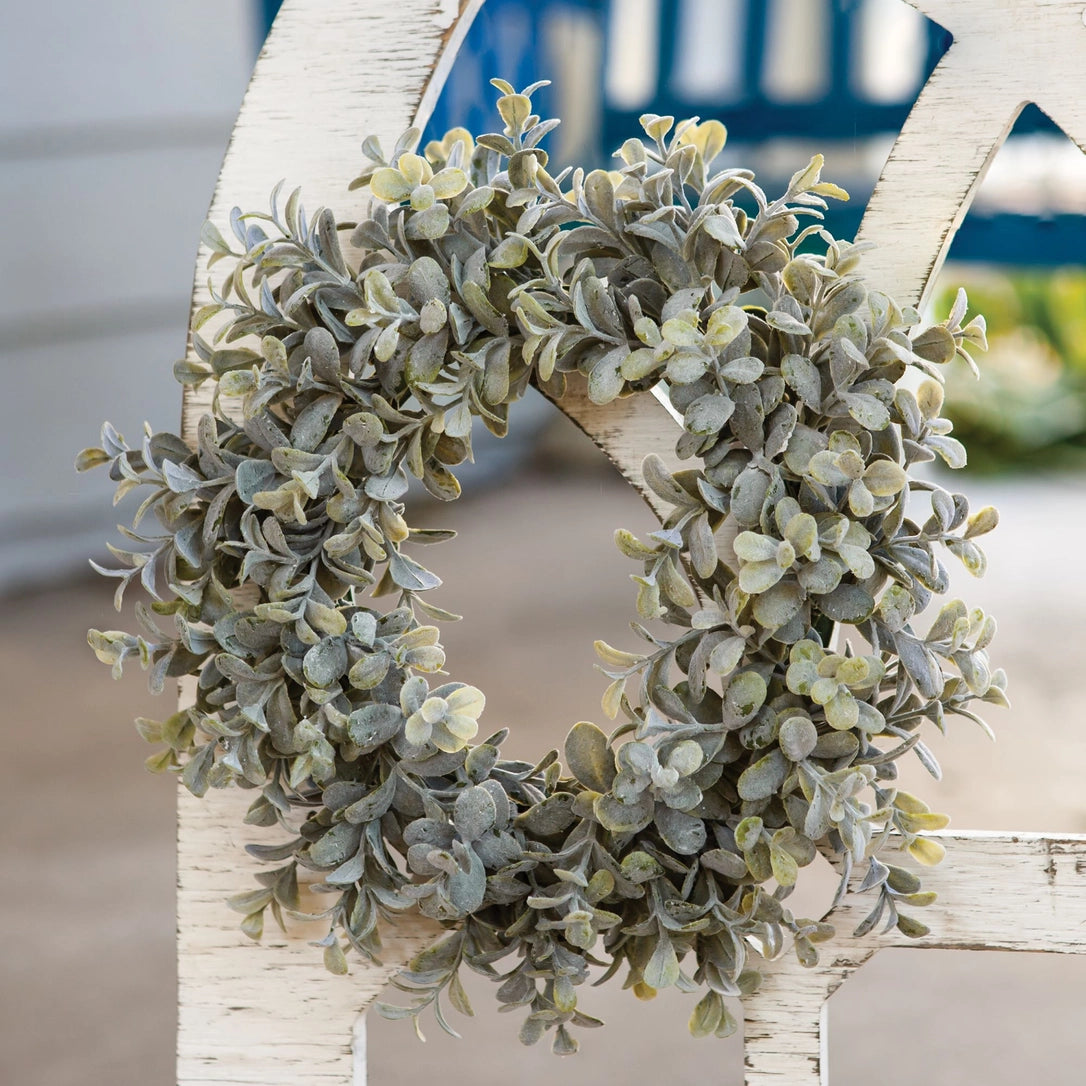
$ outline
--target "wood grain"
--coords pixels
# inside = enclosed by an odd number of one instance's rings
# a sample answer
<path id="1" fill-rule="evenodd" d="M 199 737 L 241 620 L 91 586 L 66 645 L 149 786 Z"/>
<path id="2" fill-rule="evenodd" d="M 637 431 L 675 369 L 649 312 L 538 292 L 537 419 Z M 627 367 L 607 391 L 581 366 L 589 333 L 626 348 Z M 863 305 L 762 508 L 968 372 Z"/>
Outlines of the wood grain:
<path id="1" fill-rule="evenodd" d="M 377 998 L 391 976 L 441 932 L 437 923 L 421 917 L 410 919 L 383 933 L 384 953 L 381 966 L 354 961 L 349 976 L 334 976 L 323 969 L 320 950 L 309 943 L 325 935 L 327 924 L 291 922 L 288 935 L 269 927 L 259 945 L 252 942 L 238 929 L 239 916 L 227 909 L 225 898 L 255 886 L 253 875 L 263 867 L 244 852 L 244 844 L 268 835 L 242 823 L 253 794 L 235 790 L 214 792 L 199 801 L 181 788 L 178 797 L 179 1084 L 248 1083 L 263 1086 L 342 1086 L 355 1080 L 352 1040 L 360 1013 Z M 328 901 L 303 889 L 303 911 L 319 911 Z"/>
<path id="2" fill-rule="evenodd" d="M 923 873 L 925 889 L 937 891 L 939 900 L 925 909 L 902 909 L 930 926 L 932 934 L 920 940 L 909 939 L 896 930 L 858 938 L 851 934 L 872 905 L 870 896 L 848 898 L 830 917 L 838 930 L 833 942 L 823 946 L 823 960 L 814 970 L 803 969 L 789 952 L 766 967 L 763 987 L 745 1006 L 747 1082 L 754 1086 L 778 1082 L 796 1086 L 824 1086 L 831 1081 L 826 1060 L 826 999 L 881 948 L 1020 951 L 1070 953 L 1086 953 L 1086 835 L 1046 835 L 968 831 L 930 834 L 947 848 L 944 863 Z M 916 868 L 910 861 L 899 865 Z"/>
<path id="3" fill-rule="evenodd" d="M 863 218 L 857 238 L 876 242 L 878 248 L 864 259 L 865 274 L 884 291 L 922 306 L 928 301 L 955 235 L 990 165 L 1026 102 L 1035 102 L 1086 152 L 1086 96 L 1083 92 L 1086 63 L 1086 30 L 1083 0 L 907 0 L 913 6 L 952 33 L 954 41 L 923 88 L 889 156 Z"/>
<path id="4" fill-rule="evenodd" d="M 383 967 L 357 966 L 351 978 L 335 978 L 323 970 L 319 950 L 308 945 L 305 933 L 253 946 L 239 930 L 223 899 L 251 887 L 254 864 L 241 850 L 246 839 L 242 818 L 250 798 L 235 792 L 197 801 L 181 793 L 178 811 L 179 1086 L 250 1083 L 262 1086 L 342 1086 L 364 1082 L 364 1061 L 351 1053 L 364 1034 L 354 1029 L 361 1011 L 372 1002 L 391 975 L 437 933 L 436 924 L 405 924 L 389 936 Z M 260 208 L 280 177 L 303 187 L 308 208 L 343 205 L 347 183 L 361 166 L 360 140 L 375 132 L 388 148 L 417 116 L 422 123 L 433 106 L 452 60 L 482 0 L 399 0 L 395 4 L 347 0 L 288 0 L 276 21 L 243 102 L 208 216 L 223 227 L 231 207 Z M 190 442 L 210 400 L 190 393 L 183 403 L 182 432 Z M 202 247 L 197 260 L 193 307 L 207 303 L 207 250 Z"/>

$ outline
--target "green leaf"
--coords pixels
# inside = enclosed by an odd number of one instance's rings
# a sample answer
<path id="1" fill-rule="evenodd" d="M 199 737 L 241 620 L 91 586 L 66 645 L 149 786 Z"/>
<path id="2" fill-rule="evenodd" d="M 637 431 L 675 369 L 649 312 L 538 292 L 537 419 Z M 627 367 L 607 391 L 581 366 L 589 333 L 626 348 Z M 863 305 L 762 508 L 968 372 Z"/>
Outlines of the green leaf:
<path id="1" fill-rule="evenodd" d="M 866 429 L 874 431 L 884 430 L 890 423 L 889 411 L 881 401 L 872 396 L 855 393 L 843 393 L 840 398 L 846 405 L 851 416 Z"/>
<path id="2" fill-rule="evenodd" d="M 731 502 L 731 513 L 737 523 L 742 527 L 754 527 L 759 525 L 762 509 L 765 504 L 770 485 L 770 480 L 767 474 L 758 467 L 751 466 L 744 469 L 736 479 L 732 489 Z"/>
<path id="3" fill-rule="evenodd" d="M 786 625 L 799 613 L 804 601 L 803 593 L 798 584 L 789 580 L 778 582 L 758 596 L 753 605 L 752 612 L 755 619 L 767 631 L 775 631 Z"/>
<path id="4" fill-rule="evenodd" d="M 403 1020 L 416 1017 L 419 1008 L 411 1007 L 402 1007 L 381 1002 L 377 1002 L 373 1004 L 374 1008 L 381 1017 L 387 1020 Z"/>
<path id="5" fill-rule="evenodd" d="M 453 973 L 448 984 L 448 992 L 450 1001 L 455 1009 L 465 1016 L 474 1017 L 474 1012 L 468 996 L 461 982 L 457 973 Z"/>
<path id="6" fill-rule="evenodd" d="M 727 209 L 727 205 L 720 205 L 723 213 L 710 215 L 703 221 L 703 230 L 712 237 L 728 247 L 742 249 L 745 243 L 742 235 L 739 230 L 734 217 Z"/>
<path id="7" fill-rule="evenodd" d="M 817 606 L 822 613 L 835 622 L 849 623 L 854 625 L 867 619 L 875 609 L 874 597 L 857 585 L 843 584 L 830 593 L 817 597 Z"/>
<path id="8" fill-rule="evenodd" d="M 461 288 L 461 297 L 473 316 L 486 330 L 499 337 L 508 336 L 508 325 L 506 320 L 490 302 L 483 287 L 471 280 L 465 280 Z"/>
<path id="9" fill-rule="evenodd" d="M 746 863 L 739 855 L 724 849 L 711 849 L 701 854 L 699 859 L 702 866 L 721 875 L 730 880 L 737 881 L 747 878 L 748 871 Z"/>
<path id="10" fill-rule="evenodd" d="M 841 758 L 848 758 L 855 754 L 859 746 L 859 740 L 855 735 L 849 732 L 831 732 L 819 737 L 812 754 L 815 758 L 834 760 Z"/>
<path id="11" fill-rule="evenodd" d="M 772 311 L 766 317 L 766 322 L 772 328 L 790 335 L 811 335 L 811 328 L 805 323 L 785 312 L 779 311 Z"/>
<path id="12" fill-rule="evenodd" d="M 198 797 L 202 797 L 206 792 L 209 785 L 209 775 L 213 764 L 214 752 L 216 744 L 212 742 L 200 748 L 186 763 L 181 776 L 182 781 L 191 793 Z"/>
<path id="13" fill-rule="evenodd" d="M 785 356 L 781 363 L 781 374 L 785 381 L 800 397 L 806 404 L 817 409 L 821 405 L 822 395 L 821 374 L 817 367 L 805 356 L 797 354 L 790 354 Z"/>
<path id="14" fill-rule="evenodd" d="M 706 512 L 695 517 L 689 526 L 688 546 L 693 567 L 698 577 L 709 578 L 714 574 L 718 564 L 718 555 L 714 535 Z"/>
<path id="15" fill-rule="evenodd" d="M 329 869 L 337 867 L 357 851 L 362 831 L 359 827 L 345 821 L 336 824 L 311 845 L 308 851 L 310 860 L 320 868 Z"/>
<path id="16" fill-rule="evenodd" d="M 784 721 L 780 729 L 778 740 L 781 750 L 790 761 L 799 762 L 808 757 L 814 750 L 818 741 L 817 728 L 807 717 L 793 716 Z"/>
<path id="17" fill-rule="evenodd" d="M 198 387 L 213 374 L 211 369 L 199 363 L 189 359 L 181 359 L 173 364 L 173 377 L 181 384 L 187 387 Z"/>
<path id="18" fill-rule="evenodd" d="M 720 1023 L 714 1035 L 717 1038 L 724 1039 L 735 1034 L 738 1029 L 738 1022 L 725 1005 L 722 1011 Z"/>
<path id="19" fill-rule="evenodd" d="M 453 819 L 457 830 L 463 840 L 472 841 L 481 837 L 494 826 L 497 816 L 497 808 L 494 800 L 487 788 L 475 786 L 461 792 L 454 805 Z"/>
<path id="20" fill-rule="evenodd" d="M 762 819 L 756 816 L 748 816 L 740 821 L 734 832 L 737 845 L 744 852 L 748 852 L 756 846 L 761 840 L 764 827 Z"/>
<path id="21" fill-rule="evenodd" d="M 941 365 L 948 363 L 954 358 L 956 347 L 954 337 L 944 325 L 936 325 L 926 329 L 911 340 L 913 351 L 922 358 L 934 364 Z"/>
<path id="22" fill-rule="evenodd" d="M 449 876 L 447 882 L 449 900 L 461 915 L 467 915 L 479 909 L 484 901 L 486 893 L 486 869 L 473 849 L 465 847 L 459 842 L 454 842 L 454 850 L 462 868 L 458 872 Z M 463 865 L 466 860 L 468 866 L 465 871 Z"/>
<path id="23" fill-rule="evenodd" d="M 701 435 L 717 434 L 723 429 L 735 410 L 735 402 L 718 392 L 698 398 L 687 408 L 684 419 L 684 427 L 691 433 Z"/>
<path id="24" fill-rule="evenodd" d="M 678 506 L 690 506 L 697 501 L 676 482 L 662 460 L 656 454 L 649 454 L 642 462 L 642 474 L 645 482 L 651 490 L 670 504 Z"/>
<path id="25" fill-rule="evenodd" d="M 604 828 L 614 833 L 638 832 L 653 820 L 654 806 L 651 796 L 643 792 L 633 803 L 626 803 L 609 794 L 598 796 L 593 803 L 593 814 Z"/>
<path id="26" fill-rule="evenodd" d="M 409 385 L 426 384 L 435 381 L 439 375 L 447 357 L 448 331 L 443 328 L 438 331 L 422 336 L 413 344 L 408 352 L 405 372 Z"/>
<path id="27" fill-rule="evenodd" d="M 988 533 L 997 527 L 999 519 L 997 510 L 989 505 L 972 514 L 968 519 L 964 538 L 969 539 Z"/>
<path id="28" fill-rule="evenodd" d="M 883 594 L 878 603 L 878 614 L 881 619 L 892 632 L 901 631 L 912 617 L 916 607 L 916 603 L 910 591 L 902 585 L 895 583 L 890 585 Z"/>
<path id="29" fill-rule="evenodd" d="M 782 276 L 785 285 L 796 300 L 805 305 L 810 303 L 818 285 L 819 277 L 811 257 L 800 256 L 790 261 L 783 269 Z"/>
<path id="30" fill-rule="evenodd" d="M 308 683 L 315 687 L 322 688 L 330 687 L 347 670 L 347 652 L 342 640 L 331 638 L 322 641 L 308 650 L 303 659 L 303 672 Z"/>
<path id="31" fill-rule="evenodd" d="M 519 234 L 514 234 L 507 237 L 499 243 L 491 253 L 487 262 L 492 267 L 505 269 L 520 267 L 527 260 L 529 253 L 528 242 Z"/>
<path id="32" fill-rule="evenodd" d="M 929 434 L 924 440 L 924 444 L 936 452 L 950 468 L 957 470 L 965 467 L 967 462 L 967 455 L 964 446 L 957 440 L 949 436 L 934 434 Z"/>
<path id="33" fill-rule="evenodd" d="M 727 380 L 741 384 L 748 384 L 757 380 L 762 374 L 765 368 L 762 360 L 749 356 L 745 356 L 730 361 L 720 369 L 720 375 Z"/>
<path id="34" fill-rule="evenodd" d="M 334 939 L 331 943 L 325 947 L 323 956 L 325 968 L 330 972 L 337 975 L 346 975 L 349 971 L 348 961 L 338 940 Z"/>
<path id="35" fill-rule="evenodd" d="M 402 588 L 412 591 L 426 591 L 440 586 L 443 582 L 437 575 L 426 569 L 417 562 L 396 550 L 389 555 L 388 568 L 393 581 Z"/>
<path id="36" fill-rule="evenodd" d="M 661 805 L 657 810 L 655 816 L 655 824 L 660 835 L 669 848 L 680 855 L 689 856 L 699 852 L 706 842 L 707 832 L 703 820 L 692 815 Z"/>
<path id="37" fill-rule="evenodd" d="M 215 224 L 206 219 L 201 228 L 200 235 L 201 243 L 211 249 L 213 253 L 221 255 L 229 255 L 231 250 L 229 245 Z"/>
<path id="38" fill-rule="evenodd" d="M 709 656 L 708 665 L 709 669 L 718 675 L 727 676 L 738 666 L 744 655 L 747 644 L 745 637 L 734 636 L 725 639 L 715 646 Z"/>
<path id="39" fill-rule="evenodd" d="M 317 632 L 327 636 L 335 637 L 345 633 L 347 626 L 347 620 L 343 613 L 336 608 L 323 605 L 311 599 L 306 603 L 305 612 L 306 619 Z"/>
<path id="40" fill-rule="evenodd" d="M 674 946 L 667 936 L 661 935 L 649 960 L 642 972 L 644 983 L 656 991 L 675 985 L 679 978 L 679 962 Z"/>
<path id="41" fill-rule="evenodd" d="M 81 451 L 78 455 L 75 462 L 75 471 L 82 472 L 109 462 L 113 459 L 105 451 L 99 448 L 88 448 Z"/>
<path id="42" fill-rule="evenodd" d="M 365 690 L 372 689 L 380 683 L 387 673 L 391 664 L 391 659 L 387 652 L 365 654 L 351 668 L 348 674 L 348 680 L 354 689 Z"/>
<path id="43" fill-rule="evenodd" d="M 720 1025 L 724 1010 L 723 1001 L 720 995 L 713 991 L 709 991 L 697 1004 L 689 1021 L 689 1030 L 692 1036 L 696 1038 L 705 1037 L 714 1034 Z"/>
<path id="44" fill-rule="evenodd" d="M 737 783 L 737 790 L 740 797 L 745 800 L 753 800 L 766 799 L 775 794 L 783 783 L 790 769 L 790 764 L 780 749 L 775 749 L 742 772 Z"/>
<path id="45" fill-rule="evenodd" d="M 909 938 L 922 938 L 930 933 L 930 928 L 913 918 L 899 914 L 896 925 L 897 929 Z"/>
<path id="46" fill-rule="evenodd" d="M 245 917 L 239 927 L 245 935 L 254 941 L 259 941 L 263 935 L 264 921 L 264 914 L 262 910 L 250 914 Z"/>
<path id="47" fill-rule="evenodd" d="M 771 847 L 770 853 L 773 876 L 781 887 L 790 887 L 795 885 L 798 875 L 798 865 L 795 859 L 788 852 L 781 848 Z"/>
<path id="48" fill-rule="evenodd" d="M 566 765 L 577 780 L 591 790 L 602 793 L 609 792 L 616 773 L 614 755 L 602 730 L 590 722 L 582 721 L 573 726 L 566 738 L 564 750 Z"/>
<path id="49" fill-rule="evenodd" d="M 847 202 L 850 198 L 848 192 L 839 186 L 831 182 L 820 182 L 810 187 L 807 191 L 825 198 L 831 198 Z"/>
<path id="50" fill-rule="evenodd" d="M 621 347 L 608 352 L 592 367 L 588 377 L 588 397 L 593 403 L 602 405 L 609 403 L 619 396 L 625 386 L 625 381 L 622 375 L 621 368 L 623 362 L 629 353 L 627 348 Z"/>
<path id="51" fill-rule="evenodd" d="M 637 885 L 647 882 L 661 874 L 663 869 L 657 861 L 647 853 L 640 850 L 636 850 L 627 854 L 623 859 L 620 866 L 623 877 Z"/>
<path id="52" fill-rule="evenodd" d="M 579 1051 L 579 1043 L 569 1032 L 567 1028 L 563 1025 L 556 1030 L 554 1039 L 552 1043 L 552 1052 L 558 1056 L 574 1055 Z"/>
<path id="53" fill-rule="evenodd" d="M 361 799 L 345 808 L 342 813 L 345 820 L 351 824 L 360 825 L 381 817 L 391 806 L 396 790 L 397 774 L 393 771 L 377 788 Z"/>
<path id="54" fill-rule="evenodd" d="M 465 216 L 474 214 L 485 209 L 491 202 L 495 195 L 495 189 L 489 186 L 480 186 L 480 187 L 468 190 L 462 197 L 458 205 L 456 217 L 461 218 Z"/>
<path id="55" fill-rule="evenodd" d="M 609 719 L 615 719 L 620 711 L 627 681 L 626 677 L 620 677 L 609 685 L 601 699 L 601 707 Z"/>
<path id="56" fill-rule="evenodd" d="M 576 817 L 572 811 L 573 797 L 568 793 L 558 793 L 545 799 L 518 816 L 516 822 L 534 835 L 544 837 L 551 836 L 563 832 L 574 822 Z"/>
<path id="57" fill-rule="evenodd" d="M 729 685 L 724 697 L 724 705 L 729 717 L 741 723 L 746 723 L 754 716 L 765 702 L 768 688 L 765 681 L 757 672 L 747 671 L 736 676 Z"/>
<path id="58" fill-rule="evenodd" d="M 348 733 L 352 742 L 365 750 L 372 749 L 394 737 L 399 733 L 404 721 L 404 714 L 399 705 L 380 703 L 371 703 L 354 710 L 349 717 Z M 382 653 L 387 665 L 389 659 L 387 653 Z"/>
<path id="59" fill-rule="evenodd" d="M 433 240 L 443 237 L 449 229 L 451 218 L 448 207 L 443 203 L 436 203 L 429 207 L 420 211 L 409 214 L 406 219 L 405 232 L 408 238 L 414 239 Z"/>
<path id="60" fill-rule="evenodd" d="M 926 866 L 936 866 L 942 861 L 946 853 L 945 847 L 937 841 L 928 838 L 918 837 L 908 845 L 908 851 L 917 861 Z"/>
<path id="61" fill-rule="evenodd" d="M 815 185 L 819 184 L 821 171 L 824 165 L 824 155 L 816 154 L 811 159 L 807 166 L 793 174 L 788 185 L 787 193 L 789 197 L 812 190 Z"/>

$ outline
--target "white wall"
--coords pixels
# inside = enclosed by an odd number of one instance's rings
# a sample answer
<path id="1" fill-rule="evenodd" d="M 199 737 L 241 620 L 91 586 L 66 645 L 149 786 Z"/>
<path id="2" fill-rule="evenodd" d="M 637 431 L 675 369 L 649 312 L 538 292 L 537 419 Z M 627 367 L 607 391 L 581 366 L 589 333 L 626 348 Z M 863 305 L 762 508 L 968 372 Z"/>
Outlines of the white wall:
<path id="1" fill-rule="evenodd" d="M 107 417 L 131 438 L 137 438 L 145 418 L 157 429 L 177 426 L 181 392 L 171 377 L 171 364 L 184 352 L 188 303 L 198 234 L 259 42 L 260 28 L 255 0 L 187 0 L 183 3 L 145 3 L 135 0 L 39 0 L 30 4 L 5 4 L 0 15 L 0 346 L 0 592 L 71 572 L 99 553 L 124 511 L 110 508 L 111 486 L 102 474 L 76 476 L 71 465 L 80 448 L 98 443 L 98 428 Z"/>

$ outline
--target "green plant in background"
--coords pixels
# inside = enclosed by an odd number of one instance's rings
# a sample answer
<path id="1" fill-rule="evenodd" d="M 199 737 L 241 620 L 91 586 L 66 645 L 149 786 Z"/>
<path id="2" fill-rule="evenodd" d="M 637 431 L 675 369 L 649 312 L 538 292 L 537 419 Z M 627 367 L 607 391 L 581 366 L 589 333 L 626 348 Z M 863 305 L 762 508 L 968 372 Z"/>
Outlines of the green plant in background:
<path id="1" fill-rule="evenodd" d="M 726 137 L 722 125 L 645 115 L 645 137 L 623 144 L 621 170 L 550 174 L 539 141 L 553 125 L 532 114 L 530 97 L 497 80 L 504 131 L 477 138 L 459 129 L 418 154 L 410 131 L 387 158 L 372 139 L 361 178 L 375 199 L 357 224 L 302 212 L 297 191 L 266 213 L 233 213 L 233 244 L 209 225 L 204 239 L 232 268 L 214 302 L 195 315 L 195 360 L 175 367 L 181 383 L 215 388 L 192 451 L 174 434 L 150 434 L 133 448 L 109 427 L 79 465 L 107 464 L 121 492 L 149 487 L 121 559 L 119 594 L 136 578 L 156 597 L 138 610 L 143 634 L 91 631 L 91 646 L 116 671 L 137 660 L 160 690 L 169 676 L 197 675 L 195 704 L 140 731 L 160 747 L 151 768 L 177 771 L 193 794 L 231 784 L 254 791 L 247 822 L 286 831 L 284 842 L 249 849 L 276 866 L 232 902 L 251 937 L 297 908 L 297 868 L 317 871 L 329 900 L 324 959 L 334 973 L 378 952 L 377 921 L 417 908 L 449 930 L 397 980 L 413 1003 L 383 1013 L 416 1019 L 429 1006 L 447 1029 L 440 997 L 471 1013 L 457 974 L 462 965 L 494 978 L 502 1005 L 525 1008 L 524 1042 L 553 1031 L 556 1052 L 575 1050 L 571 1027 L 599 1024 L 579 1007 L 577 989 L 600 964 L 647 998 L 666 986 L 701 994 L 689 1023 L 695 1035 L 729 1035 L 737 1026 L 724 1001 L 757 987 L 760 960 L 783 953 L 787 938 L 808 965 L 833 926 L 789 910 L 791 891 L 819 851 L 873 900 L 863 931 L 885 923 L 916 937 L 927 931 L 910 913 L 933 898 L 893 857 L 905 850 L 921 863 L 938 862 L 942 848 L 923 834 L 947 821 L 895 786 L 897 760 L 911 752 L 939 775 L 919 730 L 957 713 L 975 721 L 974 701 L 1005 704 L 1005 676 L 988 662 L 994 620 L 953 600 L 918 627 L 916 616 L 947 588 L 944 548 L 979 575 L 985 561 L 975 539 L 995 526 L 997 515 L 908 472 L 937 456 L 956 468 L 965 458 L 943 415 L 939 368 L 983 339 L 982 321 L 964 325 L 964 295 L 945 323 L 924 328 L 917 313 L 864 286 L 859 248 L 799 223 L 842 192 L 821 179 L 817 157 L 772 201 L 745 170 L 711 170 Z M 646 540 L 618 531 L 618 548 L 637 567 L 637 650 L 599 644 L 612 734 L 584 721 L 536 764 L 501 758 L 504 728 L 477 743 L 485 695 L 444 675 L 437 623 L 455 618 L 429 600 L 442 581 L 416 555 L 450 533 L 412 528 L 404 516 L 410 476 L 446 501 L 460 494 L 453 469 L 470 456 L 472 419 L 503 435 L 509 406 L 533 380 L 558 397 L 578 373 L 598 404 L 662 385 L 683 421 L 676 451 L 691 467 L 673 475 L 649 455 L 644 480 L 673 510 Z M 915 395 L 897 383 L 915 369 L 928 375 Z M 721 546 L 716 532 L 726 521 L 740 528 L 732 546 Z M 796 255 L 807 237 L 821 238 L 822 255 Z M 848 628 L 867 644 L 860 653 L 834 633 Z M 743 191 L 759 209 L 749 217 L 732 202 Z M 916 520 L 914 494 L 931 508 Z"/>
<path id="2" fill-rule="evenodd" d="M 960 364 L 949 368 L 947 378 L 947 414 L 970 450 L 970 470 L 992 472 L 1086 466 L 1086 273 L 1069 270 L 1047 273 L 1000 273 L 961 269 L 972 298 L 989 317 L 989 349 L 984 361 L 984 382 L 977 384 Z M 938 312 L 948 311 L 953 295 L 947 291 L 936 301 Z"/>

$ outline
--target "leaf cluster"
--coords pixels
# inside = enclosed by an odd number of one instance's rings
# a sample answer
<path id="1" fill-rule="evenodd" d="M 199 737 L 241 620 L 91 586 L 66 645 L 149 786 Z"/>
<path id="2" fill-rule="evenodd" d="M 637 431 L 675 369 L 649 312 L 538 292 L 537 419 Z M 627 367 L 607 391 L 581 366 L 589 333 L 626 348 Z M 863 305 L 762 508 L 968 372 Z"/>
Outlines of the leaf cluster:
<path id="1" fill-rule="evenodd" d="M 255 792 L 247 822 L 286 830 L 285 842 L 250 849 L 278 866 L 233 902 L 249 935 L 297 911 L 297 868 L 316 871 L 328 900 L 324 961 L 334 973 L 379 952 L 378 922 L 416 908 L 450 930 L 399 978 L 413 1005 L 385 1013 L 414 1018 L 431 1006 L 445 1027 L 441 998 L 471 1013 L 457 973 L 464 966 L 495 978 L 499 1002 L 526 1014 L 520 1037 L 530 1044 L 549 1032 L 559 1053 L 576 1049 L 572 1029 L 600 1024 L 578 1008 L 577 989 L 600 963 L 645 999 L 667 986 L 703 993 L 690 1022 L 696 1036 L 735 1031 L 724 999 L 754 991 L 759 965 L 791 944 L 808 965 L 831 925 L 792 914 L 787 898 L 820 851 L 877 899 L 865 928 L 886 921 L 915 936 L 924 927 L 899 909 L 928 903 L 915 875 L 878 857 L 903 846 L 924 864 L 939 858 L 925 832 L 946 822 L 895 786 L 897 760 L 911 751 L 938 773 L 919 730 L 982 701 L 1004 704 L 1005 677 L 987 659 L 995 622 L 955 600 L 921 633 L 914 618 L 948 587 L 943 551 L 982 573 L 981 536 L 997 517 L 911 474 L 924 461 L 965 462 L 941 410 L 940 366 L 984 340 L 980 321 L 964 326 L 965 298 L 934 328 L 862 280 L 861 247 L 831 238 L 818 223 L 826 199 L 843 196 L 814 159 L 772 200 L 745 170 L 715 168 L 724 126 L 645 115 L 643 137 L 622 145 L 620 170 L 550 174 L 530 96 L 497 80 L 504 131 L 475 138 L 457 129 L 419 155 L 412 131 L 389 154 L 367 140 L 369 206 L 356 224 L 274 192 L 269 213 L 233 213 L 230 240 L 210 225 L 203 241 L 232 268 L 194 323 L 195 360 L 176 365 L 181 383 L 215 387 L 193 450 L 171 434 L 150 434 L 132 448 L 110 426 L 79 466 L 108 465 L 119 492 L 149 488 L 128 533 L 140 549 L 117 550 L 119 594 L 137 577 L 155 601 L 141 610 L 142 634 L 91 631 L 91 647 L 116 673 L 136 659 L 160 689 L 168 676 L 197 676 L 193 706 L 140 731 L 159 746 L 151 768 L 177 771 L 193 794 L 232 784 Z M 553 750 L 534 764 L 501 757 L 502 730 L 476 743 L 486 698 L 477 688 L 445 679 L 438 623 L 456 618 L 428 598 L 442 583 L 418 551 L 450 534 L 411 527 L 404 504 L 412 478 L 442 501 L 459 496 L 455 467 L 471 456 L 472 421 L 504 435 L 510 406 L 533 381 L 559 396 L 576 372 L 599 404 L 661 385 L 683 421 L 676 452 L 690 467 L 673 475 L 649 455 L 644 481 L 673 511 L 645 541 L 619 531 L 617 546 L 636 565 L 637 651 L 598 644 L 612 734 L 584 721 L 569 732 L 562 764 Z M 926 377 L 914 394 L 900 380 L 917 369 Z M 812 235 L 824 245 L 819 256 L 799 252 Z M 729 546 L 718 533 L 725 522 L 741 529 Z"/>

